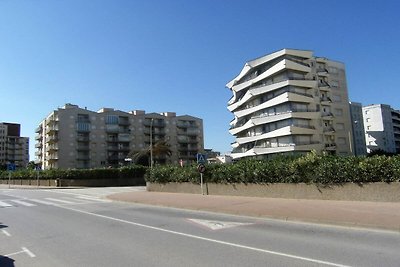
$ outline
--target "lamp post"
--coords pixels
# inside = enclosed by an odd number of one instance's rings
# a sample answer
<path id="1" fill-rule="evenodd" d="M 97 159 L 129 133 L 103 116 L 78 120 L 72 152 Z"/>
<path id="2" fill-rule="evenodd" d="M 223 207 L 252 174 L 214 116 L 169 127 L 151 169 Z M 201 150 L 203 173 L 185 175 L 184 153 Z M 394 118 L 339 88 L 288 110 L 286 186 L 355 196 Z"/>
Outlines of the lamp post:
<path id="1" fill-rule="evenodd" d="M 153 166 L 153 143 L 152 138 L 153 140 L 152 136 L 153 120 L 153 119 L 152 117 L 150 124 L 150 167 L 152 170 Z"/>

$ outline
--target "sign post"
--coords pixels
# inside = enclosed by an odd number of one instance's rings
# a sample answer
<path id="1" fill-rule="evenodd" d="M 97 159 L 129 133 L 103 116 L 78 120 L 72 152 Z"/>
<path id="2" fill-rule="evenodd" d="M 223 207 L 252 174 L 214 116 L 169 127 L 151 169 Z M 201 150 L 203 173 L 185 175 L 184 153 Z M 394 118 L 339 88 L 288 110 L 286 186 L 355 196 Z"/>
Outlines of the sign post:
<path id="1" fill-rule="evenodd" d="M 200 174 L 201 190 L 202 195 L 204 195 L 203 184 L 203 173 L 205 172 L 205 168 L 206 169 L 204 164 L 200 163 L 197 168 Z"/>
<path id="2" fill-rule="evenodd" d="M 9 187 L 10 189 L 11 177 L 11 172 L 16 170 L 16 165 L 13 163 L 8 163 L 7 166 L 7 170 L 9 174 L 9 180 L 8 185 L 9 183 Z"/>
<path id="3" fill-rule="evenodd" d="M 206 169 L 204 164 L 206 163 L 206 155 L 198 153 L 196 156 L 198 165 L 197 169 L 200 174 L 200 179 L 201 191 L 202 195 L 204 195 L 203 184 L 203 173 L 205 172 L 205 168 Z"/>

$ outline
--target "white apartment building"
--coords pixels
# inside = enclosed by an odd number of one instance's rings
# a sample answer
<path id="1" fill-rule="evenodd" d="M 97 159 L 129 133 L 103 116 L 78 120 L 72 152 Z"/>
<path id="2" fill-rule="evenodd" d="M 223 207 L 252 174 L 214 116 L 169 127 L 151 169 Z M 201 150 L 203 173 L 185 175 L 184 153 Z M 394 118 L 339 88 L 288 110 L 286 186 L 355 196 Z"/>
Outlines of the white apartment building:
<path id="1" fill-rule="evenodd" d="M 363 118 L 365 129 L 365 135 L 367 152 L 369 153 L 375 150 L 380 149 L 390 153 L 400 153 L 400 111 L 395 110 L 388 105 L 382 104 L 374 104 L 372 105 L 364 106 L 362 109 L 363 114 Z"/>
<path id="2" fill-rule="evenodd" d="M 15 164 L 16 167 L 26 167 L 29 161 L 29 137 L 20 137 L 20 124 L 12 123 L 0 123 L 0 165 Z"/>
<path id="3" fill-rule="evenodd" d="M 153 161 L 161 163 L 165 162 L 178 164 L 180 160 L 188 162 L 196 161 L 196 154 L 204 151 L 203 123 L 201 119 L 189 115 L 179 116 L 172 112 L 158 113 L 146 113 L 142 110 L 136 110 L 129 112 L 125 112 L 108 108 L 103 108 L 96 112 L 81 108 L 76 105 L 66 104 L 65 106 L 53 111 L 41 122 L 36 130 L 36 162 L 40 164 L 43 169 L 58 168 L 96 168 L 126 164 L 128 152 L 136 152 L 147 148 L 159 140 L 167 141 L 172 152 L 171 157 L 155 156 Z"/>
<path id="4" fill-rule="evenodd" d="M 232 145 L 233 149 L 231 156 L 235 159 L 247 157 L 267 157 L 272 154 L 285 153 L 295 154 L 308 152 L 315 149 L 317 152 L 326 151 L 333 154 L 346 155 L 352 154 L 351 141 L 352 132 L 344 64 L 324 58 L 313 56 L 313 51 L 286 49 L 269 54 L 246 63 L 238 76 L 226 85 L 234 94 L 228 103 L 228 110 L 233 113 L 234 119 L 230 122 L 231 127 L 229 131 L 236 139 Z"/>
<path id="5" fill-rule="evenodd" d="M 354 154 L 357 156 L 362 156 L 367 154 L 366 146 L 365 133 L 364 125 L 362 108 L 362 104 L 360 103 L 355 102 L 351 102 L 349 103 L 350 107 L 350 110 L 352 127 L 353 137 L 353 141 L 352 145 Z"/>

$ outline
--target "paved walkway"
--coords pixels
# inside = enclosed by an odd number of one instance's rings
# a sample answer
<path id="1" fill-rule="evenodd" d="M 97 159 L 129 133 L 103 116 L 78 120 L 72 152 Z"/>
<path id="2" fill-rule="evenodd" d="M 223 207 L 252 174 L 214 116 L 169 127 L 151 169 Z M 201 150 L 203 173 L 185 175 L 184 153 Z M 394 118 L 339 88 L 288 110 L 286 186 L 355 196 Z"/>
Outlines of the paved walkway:
<path id="1" fill-rule="evenodd" d="M 110 195 L 108 198 L 120 201 L 195 210 L 207 211 L 249 216 L 280 219 L 292 221 L 297 221 L 357 227 L 362 227 L 400 231 L 400 203 L 388 202 L 341 201 L 317 200 L 289 199 L 249 197 L 203 195 L 176 193 L 150 192 L 144 191 L 142 192 L 129 192 Z"/>

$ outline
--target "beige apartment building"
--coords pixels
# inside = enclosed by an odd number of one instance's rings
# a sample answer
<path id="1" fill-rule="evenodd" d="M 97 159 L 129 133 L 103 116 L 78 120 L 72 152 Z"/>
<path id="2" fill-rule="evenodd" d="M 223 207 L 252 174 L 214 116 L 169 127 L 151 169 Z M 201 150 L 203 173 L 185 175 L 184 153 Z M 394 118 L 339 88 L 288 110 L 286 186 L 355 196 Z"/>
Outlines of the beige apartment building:
<path id="1" fill-rule="evenodd" d="M 314 57 L 312 51 L 287 49 L 282 50 L 269 54 L 246 63 L 238 76 L 226 85 L 234 94 L 228 103 L 228 110 L 233 113 L 234 119 L 230 122 L 231 127 L 229 131 L 236 139 L 232 145 L 233 149 L 231 156 L 235 159 L 250 157 L 256 157 L 261 158 L 280 153 L 291 154 L 305 153 L 314 150 L 318 152 L 326 151 L 333 154 L 344 155 L 353 154 L 351 141 L 352 129 L 350 118 L 348 95 L 344 64 L 321 57 Z"/>
<path id="2" fill-rule="evenodd" d="M 58 168 L 94 168 L 123 165 L 129 163 L 127 159 L 129 152 L 136 152 L 150 147 L 150 143 L 155 143 L 159 140 L 165 140 L 170 146 L 172 153 L 170 157 L 154 155 L 154 162 L 163 162 L 177 164 L 181 161 L 186 162 L 196 161 L 196 153 L 204 152 L 203 125 L 202 119 L 187 115 L 177 117 L 175 112 L 155 113 L 146 113 L 142 110 L 135 110 L 128 113 L 110 108 L 103 108 L 96 112 L 70 104 L 64 106 L 53 111 L 41 122 L 36 130 L 36 162 L 41 165 L 43 169 Z"/>
<path id="3" fill-rule="evenodd" d="M 20 137 L 20 124 L 12 123 L 4 123 L 0 123 L 0 165 L 4 166 L 8 164 L 13 164 L 18 168 L 22 167 L 26 167 L 29 161 L 29 137 Z"/>

